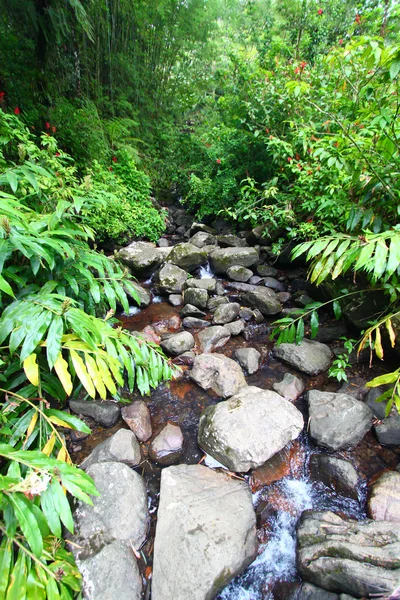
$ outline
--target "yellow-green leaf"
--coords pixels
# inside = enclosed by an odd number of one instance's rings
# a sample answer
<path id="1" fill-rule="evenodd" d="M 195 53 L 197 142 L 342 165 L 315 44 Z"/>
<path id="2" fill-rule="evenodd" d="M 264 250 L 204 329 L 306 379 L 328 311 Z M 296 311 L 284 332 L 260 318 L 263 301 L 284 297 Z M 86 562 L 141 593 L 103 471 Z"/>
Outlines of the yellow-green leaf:
<path id="1" fill-rule="evenodd" d="M 82 384 L 85 388 L 89 395 L 94 398 L 96 394 L 96 391 L 92 380 L 81 357 L 79 355 L 75 350 L 71 349 L 70 352 L 71 357 L 76 373 Z"/>
<path id="2" fill-rule="evenodd" d="M 37 363 L 37 357 L 35 353 L 32 353 L 24 360 L 23 365 L 24 370 L 28 380 L 35 386 L 39 386 L 39 367 Z"/>
<path id="3" fill-rule="evenodd" d="M 50 437 L 45 445 L 42 450 L 42 451 L 46 456 L 50 456 L 55 444 L 56 438 L 55 432 L 53 431 Z"/>
<path id="4" fill-rule="evenodd" d="M 106 399 L 107 393 L 106 389 L 103 382 L 102 378 L 97 368 L 96 362 L 91 355 L 87 354 L 85 357 L 87 369 L 99 394 L 102 399 Z"/>
<path id="5" fill-rule="evenodd" d="M 374 346 L 375 352 L 376 354 L 379 359 L 383 360 L 383 349 L 381 341 L 381 336 L 380 329 L 378 326 L 376 329 L 375 348 Z"/>
<path id="6" fill-rule="evenodd" d="M 54 365 L 55 370 L 59 379 L 67 395 L 71 395 L 73 388 L 72 380 L 68 369 L 68 364 L 63 358 L 61 353 L 60 353 Z"/>

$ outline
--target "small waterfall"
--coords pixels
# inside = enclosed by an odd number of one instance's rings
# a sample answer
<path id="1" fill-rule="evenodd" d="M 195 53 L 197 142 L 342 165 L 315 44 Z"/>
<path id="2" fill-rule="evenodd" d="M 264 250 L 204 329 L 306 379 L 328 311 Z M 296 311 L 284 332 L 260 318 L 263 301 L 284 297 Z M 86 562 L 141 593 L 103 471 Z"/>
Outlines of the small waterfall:
<path id="1" fill-rule="evenodd" d="M 152 303 L 160 303 L 164 301 L 164 298 L 162 296 L 158 295 L 153 295 L 152 299 Z"/>
<path id="2" fill-rule="evenodd" d="M 127 313 L 123 313 L 123 315 L 130 316 L 136 315 L 137 314 L 141 312 L 141 309 L 137 306 L 129 306 L 129 312 Z"/>
<path id="3" fill-rule="evenodd" d="M 215 275 L 211 269 L 210 265 L 207 261 L 207 264 L 203 266 L 200 266 L 198 270 L 198 277 L 199 279 L 210 278 L 215 278 Z"/>

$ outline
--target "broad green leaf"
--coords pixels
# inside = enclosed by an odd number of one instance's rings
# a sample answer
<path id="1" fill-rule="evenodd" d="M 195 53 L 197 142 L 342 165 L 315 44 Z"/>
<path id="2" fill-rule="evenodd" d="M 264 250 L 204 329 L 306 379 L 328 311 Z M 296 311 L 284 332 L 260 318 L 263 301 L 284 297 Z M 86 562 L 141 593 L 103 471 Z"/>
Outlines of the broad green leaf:
<path id="1" fill-rule="evenodd" d="M 23 494 L 19 493 L 13 493 L 8 496 L 9 501 L 13 506 L 16 516 L 22 531 L 33 553 L 39 558 L 43 551 L 43 545 L 41 533 L 37 522 L 31 510 L 31 502 L 27 500 Z"/>
<path id="2" fill-rule="evenodd" d="M 334 301 L 332 305 L 335 318 L 337 319 L 335 320 L 339 320 L 342 314 L 341 306 L 339 302 L 338 301 Z"/>
<path id="3" fill-rule="evenodd" d="M 317 311 L 313 311 L 311 314 L 310 324 L 311 326 L 311 339 L 315 339 L 317 335 L 319 326 L 319 320 Z"/>
<path id="4" fill-rule="evenodd" d="M 41 507 L 45 516 L 50 529 L 53 534 L 57 537 L 61 538 L 62 533 L 60 519 L 53 500 L 53 491 L 51 485 L 41 494 Z"/>
<path id="5" fill-rule="evenodd" d="M 10 570 L 12 567 L 12 548 L 13 550 L 12 542 L 4 537 L 0 549 L 0 600 L 4 600 L 6 591 L 8 586 L 9 576 Z"/>
<path id="6" fill-rule="evenodd" d="M 17 560 L 14 567 L 10 577 L 8 589 L 7 588 L 6 600 L 25 600 L 26 596 L 27 579 L 26 564 L 25 554 L 19 550 Z"/>
<path id="7" fill-rule="evenodd" d="M 0 290 L 5 293 L 15 298 L 14 293 L 10 285 L 4 278 L 1 274 L 0 276 Z"/>
<path id="8" fill-rule="evenodd" d="M 74 525 L 72 517 L 71 509 L 67 498 L 62 489 L 61 485 L 56 481 L 52 481 L 49 487 L 51 488 L 52 492 L 52 498 L 54 507 L 58 514 L 62 522 L 66 528 L 70 533 L 74 533 Z"/>
<path id="9" fill-rule="evenodd" d="M 399 371 L 397 369 L 397 371 L 382 375 L 377 377 L 370 381 L 366 383 L 366 387 L 377 387 L 379 386 L 388 384 L 393 383 L 398 380 L 399 375 Z"/>
<path id="10" fill-rule="evenodd" d="M 51 371 L 60 353 L 61 349 L 61 342 L 64 331 L 64 324 L 63 319 L 60 315 L 55 315 L 48 331 L 46 342 L 46 346 L 47 360 Z"/>
<path id="11" fill-rule="evenodd" d="M 54 417 L 58 418 L 63 422 L 64 426 L 68 427 L 75 430 L 90 434 L 91 430 L 82 420 L 75 416 L 66 412 L 55 409 L 44 409 L 44 414 L 49 417 Z"/>

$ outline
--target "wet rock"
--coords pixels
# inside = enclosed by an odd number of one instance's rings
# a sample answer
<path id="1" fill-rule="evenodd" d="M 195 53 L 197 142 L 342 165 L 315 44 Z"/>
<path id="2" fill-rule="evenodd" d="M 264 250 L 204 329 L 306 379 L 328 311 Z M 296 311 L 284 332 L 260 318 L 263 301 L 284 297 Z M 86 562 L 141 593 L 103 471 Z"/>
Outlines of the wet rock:
<path id="1" fill-rule="evenodd" d="M 114 426 L 120 418 L 120 406 L 116 403 L 112 401 L 97 401 L 69 400 L 69 408 L 75 413 L 92 418 L 95 422 L 104 427 L 109 428 Z"/>
<path id="2" fill-rule="evenodd" d="M 192 236 L 198 232 L 200 231 L 203 232 L 215 235 L 217 231 L 213 228 L 206 225 L 202 223 L 194 222 L 196 223 L 193 223 L 190 229 L 190 235 Z"/>
<path id="3" fill-rule="evenodd" d="M 183 319 L 183 326 L 188 329 L 192 328 L 201 329 L 207 327 L 208 327 L 212 324 L 210 322 L 203 319 L 198 318 L 194 317 L 187 317 Z"/>
<path id="4" fill-rule="evenodd" d="M 292 598 L 298 600 L 340 600 L 339 595 L 334 593 L 328 592 L 318 587 L 308 583 L 303 583 L 299 592 Z"/>
<path id="5" fill-rule="evenodd" d="M 245 267 L 234 265 L 227 270 L 227 273 L 228 277 L 234 281 L 243 282 L 247 282 L 253 274 L 253 272 Z"/>
<path id="6" fill-rule="evenodd" d="M 136 292 L 139 298 L 139 306 L 141 307 L 145 307 L 149 305 L 151 301 L 151 295 L 148 290 L 147 290 L 140 285 L 136 282 L 131 280 L 130 282 L 130 286 L 132 286 Z M 130 299 L 132 296 L 127 290 L 127 295 Z M 136 299 L 134 299 L 135 301 L 136 303 Z"/>
<path id="7" fill-rule="evenodd" d="M 317 444 L 333 450 L 337 450 L 357 445 L 372 426 L 372 412 L 365 404 L 356 400 L 351 396 L 344 394 L 312 390 L 307 393 L 309 413 L 310 434 Z"/>
<path id="8" fill-rule="evenodd" d="M 73 541 L 83 548 L 77 550 L 77 556 L 82 560 L 96 553 L 106 545 L 116 541 L 122 541 L 131 542 L 135 548 L 140 548 L 146 537 L 149 524 L 146 487 L 143 479 L 135 472 L 125 464 L 114 462 L 95 463 L 86 470 L 92 478 L 101 496 L 92 497 L 93 506 L 78 502 L 77 508 L 74 513 L 75 531 Z"/>
<path id="9" fill-rule="evenodd" d="M 240 318 L 247 322 L 248 321 L 250 321 L 254 316 L 253 310 L 247 307 L 242 307 L 239 313 Z"/>
<path id="10" fill-rule="evenodd" d="M 213 311 L 219 306 L 223 304 L 227 304 L 230 300 L 226 297 L 223 297 L 219 296 L 217 297 L 209 298 L 207 305 L 208 310 Z"/>
<path id="11" fill-rule="evenodd" d="M 390 415 L 386 418 L 380 423 L 374 426 L 375 432 L 380 444 L 387 446 L 396 446 L 400 445 L 400 416 L 397 412 Z"/>
<path id="12" fill-rule="evenodd" d="M 392 471 L 383 473 L 372 487 L 368 503 L 368 511 L 371 518 L 377 521 L 387 521 L 400 523 L 400 473 L 396 471 Z"/>
<path id="13" fill-rule="evenodd" d="M 214 293 L 216 288 L 217 282 L 214 278 L 206 278 L 198 279 L 192 278 L 188 279 L 185 285 L 185 288 L 191 288 L 191 287 L 199 289 L 203 289 L 208 291 Z"/>
<path id="14" fill-rule="evenodd" d="M 225 235 L 218 235 L 216 238 L 218 244 L 221 248 L 234 247 L 247 247 L 247 243 L 244 239 L 232 234 L 229 234 Z"/>
<path id="15" fill-rule="evenodd" d="M 313 479 L 317 481 L 322 481 L 325 485 L 341 495 L 358 500 L 357 483 L 358 485 L 358 475 L 354 467 L 349 461 L 337 458 L 332 456 L 319 454 L 313 454 L 310 460 L 310 472 Z"/>
<path id="16" fill-rule="evenodd" d="M 305 388 L 304 382 L 296 376 L 290 373 L 286 373 L 282 381 L 278 383 L 274 383 L 272 387 L 279 394 L 286 399 L 290 401 L 295 401 L 303 392 Z"/>
<path id="17" fill-rule="evenodd" d="M 181 333 L 175 334 L 171 336 L 167 339 L 161 342 L 161 347 L 169 354 L 176 356 L 193 348 L 195 344 L 195 341 L 191 333 L 186 331 Z"/>
<path id="18" fill-rule="evenodd" d="M 214 235 L 204 232 L 198 231 L 194 236 L 190 238 L 190 243 L 199 248 L 203 248 L 205 246 L 209 245 L 213 245 L 213 246 L 217 245 L 217 241 Z"/>
<path id="19" fill-rule="evenodd" d="M 258 265 L 257 268 L 257 273 L 262 277 L 276 277 L 278 273 L 278 271 L 276 268 L 268 266 L 269 265 Z"/>
<path id="20" fill-rule="evenodd" d="M 203 390 L 212 389 L 219 397 L 227 398 L 234 395 L 243 387 L 247 385 L 242 369 L 235 361 L 221 354 L 214 353 L 210 354 L 205 353 L 196 357 L 190 376 Z"/>
<path id="21" fill-rule="evenodd" d="M 174 294 L 181 293 L 183 289 L 184 284 L 188 278 L 188 274 L 186 271 L 175 265 L 166 263 L 161 269 L 158 274 L 158 286 L 161 292 L 170 294 Z"/>
<path id="22" fill-rule="evenodd" d="M 286 363 L 309 375 L 314 376 L 326 370 L 330 367 L 332 361 L 333 355 L 329 347 L 318 342 L 306 339 L 303 339 L 299 345 L 292 343 L 285 343 L 274 347 L 274 353 L 277 358 Z"/>
<path id="23" fill-rule="evenodd" d="M 198 333 L 198 338 L 200 346 L 200 350 L 203 352 L 210 352 L 225 345 L 229 340 L 231 336 L 230 331 L 224 326 L 212 326 Z"/>
<path id="24" fill-rule="evenodd" d="M 180 465 L 162 470 L 160 500 L 154 550 L 154 562 L 152 592 L 152 600 L 208 600 L 215 597 L 220 590 L 234 577 L 243 571 L 255 557 L 257 550 L 255 515 L 248 486 L 243 482 L 233 479 L 222 473 L 218 473 L 199 465 Z"/>
<path id="25" fill-rule="evenodd" d="M 320 342 L 326 343 L 338 340 L 341 337 L 347 335 L 347 328 L 345 323 L 336 323 L 338 324 L 328 326 L 320 325 L 317 335 L 315 339 Z"/>
<path id="26" fill-rule="evenodd" d="M 182 354 L 177 357 L 174 362 L 177 364 L 180 364 L 188 366 L 193 366 L 194 361 L 196 357 L 196 353 L 188 351 Z"/>
<path id="27" fill-rule="evenodd" d="M 139 441 L 146 442 L 151 437 L 152 433 L 151 418 L 149 409 L 146 403 L 139 399 L 128 406 L 124 406 L 121 410 L 121 415 L 124 421 L 126 422 L 130 429 L 135 435 Z"/>
<path id="28" fill-rule="evenodd" d="M 178 424 L 171 423 L 167 423 L 152 441 L 149 447 L 149 455 L 152 460 L 163 465 L 170 465 L 177 461 L 183 453 L 184 439 L 182 431 Z"/>
<path id="29" fill-rule="evenodd" d="M 260 310 L 257 308 L 256 307 L 253 311 L 253 316 L 257 324 L 264 322 L 264 317 Z"/>
<path id="30" fill-rule="evenodd" d="M 306 580 L 329 591 L 341 592 L 360 597 L 367 597 L 377 592 L 377 584 L 382 593 L 392 591 L 398 586 L 400 579 L 400 557 L 398 549 L 400 542 L 400 529 L 389 522 L 365 520 L 365 521 L 346 520 L 331 512 L 306 511 L 303 515 L 298 530 L 298 563 L 301 576 Z"/>
<path id="31" fill-rule="evenodd" d="M 211 267 L 218 274 L 226 273 L 229 268 L 235 265 L 241 265 L 239 266 L 249 267 L 257 263 L 259 259 L 258 252 L 253 248 L 245 248 L 236 247 L 232 248 L 223 248 L 215 250 L 211 253 L 210 258 Z"/>
<path id="32" fill-rule="evenodd" d="M 283 304 L 287 303 L 291 298 L 291 294 L 288 292 L 280 292 L 276 294 L 280 302 Z"/>
<path id="33" fill-rule="evenodd" d="M 241 348 L 234 351 L 234 357 L 239 363 L 247 372 L 249 375 L 253 374 L 258 371 L 260 363 L 261 358 L 261 354 L 254 348 Z"/>
<path id="34" fill-rule="evenodd" d="M 221 281 L 217 281 L 215 290 L 215 294 L 217 294 L 218 296 L 222 296 L 227 293 L 226 292 L 224 284 Z"/>
<path id="35" fill-rule="evenodd" d="M 347 381 L 343 383 L 337 392 L 348 394 L 352 396 L 358 400 L 363 400 L 369 389 L 365 385 L 367 380 L 359 376 L 350 376 Z"/>
<path id="36" fill-rule="evenodd" d="M 189 243 L 181 243 L 173 247 L 167 258 L 167 262 L 174 264 L 185 270 L 190 272 L 201 265 L 205 264 L 207 260 L 207 253 L 204 251 Z"/>
<path id="37" fill-rule="evenodd" d="M 283 292 L 285 291 L 285 287 L 281 282 L 276 279 L 272 277 L 265 277 L 264 279 L 264 283 L 265 287 L 272 289 L 275 291 L 279 292 Z"/>
<path id="38" fill-rule="evenodd" d="M 245 293 L 251 291 L 256 291 L 260 289 L 257 285 L 250 285 L 249 283 L 235 282 L 227 282 L 227 286 L 229 290 L 233 290 L 238 292 Z"/>
<path id="39" fill-rule="evenodd" d="M 169 241 L 165 238 L 161 238 L 157 241 L 157 245 L 160 247 L 169 247 Z"/>
<path id="40" fill-rule="evenodd" d="M 137 466 L 140 462 L 141 458 L 141 452 L 139 444 L 135 435 L 132 431 L 125 429 L 121 429 L 109 438 L 97 445 L 88 457 L 84 460 L 80 466 L 86 470 L 93 464 L 113 461 L 126 464 L 131 467 Z"/>
<path id="41" fill-rule="evenodd" d="M 177 307 L 177 306 L 181 306 L 183 303 L 183 298 L 181 294 L 171 294 L 168 299 L 171 305 Z"/>
<path id="42" fill-rule="evenodd" d="M 270 485 L 287 477 L 294 479 L 299 479 L 303 475 L 306 458 L 306 451 L 299 441 L 295 440 L 289 444 L 279 452 L 265 462 L 263 465 L 252 471 L 251 480 L 251 488 L 253 492 Z M 267 519 L 275 509 L 272 503 L 267 500 L 266 509 L 262 512 Z"/>
<path id="43" fill-rule="evenodd" d="M 264 279 L 257 275 L 254 275 L 249 278 L 248 283 L 251 285 L 256 285 L 256 286 L 262 283 Z"/>
<path id="44" fill-rule="evenodd" d="M 83 596 L 85 600 L 140 600 L 142 591 L 142 580 L 136 560 L 131 549 L 128 544 L 115 541 L 101 549 L 97 554 L 85 560 L 77 560 L 77 565 L 82 575 L 83 591 Z"/>
<path id="45" fill-rule="evenodd" d="M 162 318 L 159 320 L 153 321 L 152 327 L 154 330 L 157 336 L 162 336 L 171 332 L 181 330 L 181 320 L 179 316 L 175 314 Z"/>
<path id="46" fill-rule="evenodd" d="M 250 324 L 246 326 L 243 332 L 243 336 L 246 341 L 250 341 L 251 339 L 256 338 L 263 336 L 267 333 L 268 329 L 268 325 L 265 323 L 261 323 L 257 324 Z"/>
<path id="47" fill-rule="evenodd" d="M 213 323 L 219 325 L 223 325 L 227 323 L 231 322 L 239 316 L 240 307 L 239 303 L 232 303 L 222 304 L 216 308 L 213 318 Z"/>
<path id="48" fill-rule="evenodd" d="M 180 313 L 182 317 L 196 317 L 200 318 L 206 316 L 206 313 L 202 311 L 198 308 L 195 306 L 191 304 L 187 304 L 181 309 Z"/>
<path id="49" fill-rule="evenodd" d="M 392 386 L 379 386 L 375 388 L 370 389 L 365 396 L 364 401 L 371 410 L 376 417 L 381 420 L 385 419 L 386 402 L 376 402 L 377 399 L 387 390 Z"/>
<path id="50" fill-rule="evenodd" d="M 186 230 L 186 228 L 191 228 L 193 224 L 193 220 L 192 216 L 187 213 L 185 209 L 179 208 L 175 211 L 174 218 L 174 222 L 179 226 L 184 226 Z"/>
<path id="51" fill-rule="evenodd" d="M 195 306 L 201 309 L 207 307 L 208 298 L 208 294 L 207 290 L 203 289 L 192 288 L 188 288 L 184 290 L 183 295 L 184 304 L 190 304 Z"/>
<path id="52" fill-rule="evenodd" d="M 245 328 L 245 322 L 241 319 L 237 320 L 230 323 L 227 323 L 223 326 L 227 329 L 228 329 L 231 335 L 236 336 L 243 332 Z"/>
<path id="53" fill-rule="evenodd" d="M 160 265 L 163 259 L 162 252 L 152 244 L 147 242 L 134 242 L 119 251 L 116 256 L 122 263 L 126 265 L 136 274 L 145 276 L 153 273 Z"/>
<path id="54" fill-rule="evenodd" d="M 246 293 L 243 298 L 243 303 L 251 307 L 259 309 L 262 314 L 268 316 L 278 314 L 282 309 L 282 305 L 274 292 L 268 288 L 258 288 L 254 290 Z"/>
<path id="55" fill-rule="evenodd" d="M 305 307 L 314 302 L 316 301 L 308 295 L 304 293 L 300 294 L 295 297 L 295 302 L 296 306 L 303 307 Z"/>
<path id="56" fill-rule="evenodd" d="M 251 386 L 244 388 L 237 394 L 228 400 L 207 408 L 203 412 L 200 420 L 198 442 L 201 448 L 231 470 L 241 472 L 246 472 L 250 469 L 260 466 L 300 434 L 303 426 L 303 418 L 300 412 L 290 403 L 274 392 Z"/>

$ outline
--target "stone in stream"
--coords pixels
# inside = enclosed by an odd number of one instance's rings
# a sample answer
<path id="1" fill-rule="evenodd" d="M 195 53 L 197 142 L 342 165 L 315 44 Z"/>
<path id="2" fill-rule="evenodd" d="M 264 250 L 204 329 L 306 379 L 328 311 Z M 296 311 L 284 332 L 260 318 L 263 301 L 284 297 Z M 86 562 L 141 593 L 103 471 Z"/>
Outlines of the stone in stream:
<path id="1" fill-rule="evenodd" d="M 335 593 L 328 592 L 318 587 L 308 583 L 303 583 L 300 590 L 293 598 L 293 600 L 340 600 L 339 595 Z"/>
<path id="2" fill-rule="evenodd" d="M 243 303 L 253 308 L 257 308 L 264 316 L 274 315 L 281 312 L 282 306 L 277 296 L 274 291 L 268 288 L 261 288 L 257 287 L 255 290 L 249 291 L 243 296 Z"/>
<path id="3" fill-rule="evenodd" d="M 237 320 L 230 323 L 227 323 L 223 326 L 227 329 L 228 329 L 231 334 L 231 335 L 236 336 L 243 332 L 245 328 L 245 322 L 241 319 Z"/>
<path id="4" fill-rule="evenodd" d="M 206 313 L 195 306 L 191 304 L 185 304 L 185 305 L 180 312 L 181 317 L 205 317 Z"/>
<path id="5" fill-rule="evenodd" d="M 283 304 L 287 303 L 291 298 L 291 294 L 288 292 L 280 292 L 276 294 L 280 302 Z"/>
<path id="6" fill-rule="evenodd" d="M 119 419 L 121 410 L 119 405 L 115 402 L 111 401 L 102 401 L 96 400 L 92 401 L 78 400 L 69 400 L 69 408 L 75 413 L 92 418 L 95 422 L 104 427 L 109 428 L 114 426 Z"/>
<path id="7" fill-rule="evenodd" d="M 172 335 L 165 340 L 160 343 L 161 347 L 169 354 L 176 356 L 192 349 L 195 345 L 195 341 L 191 333 L 186 331 L 176 334 Z"/>
<path id="8" fill-rule="evenodd" d="M 396 471 L 384 472 L 371 488 L 370 495 L 368 502 L 368 511 L 371 518 L 378 521 L 382 520 L 400 523 L 400 473 Z"/>
<path id="9" fill-rule="evenodd" d="M 78 502 L 74 515 L 75 531 L 73 542 L 82 547 L 76 550 L 77 556 L 83 560 L 95 554 L 105 546 L 115 541 L 132 543 L 135 549 L 139 549 L 146 538 L 149 525 L 149 518 L 146 487 L 143 478 L 123 463 L 110 462 L 92 464 L 86 471 L 92 478 L 101 495 L 93 497 L 93 506 Z"/>
<path id="10" fill-rule="evenodd" d="M 248 245 L 244 239 L 232 234 L 225 235 L 218 235 L 216 238 L 218 244 L 221 248 L 234 247 L 247 247 Z"/>
<path id="11" fill-rule="evenodd" d="M 360 521 L 345 519 L 329 511 L 305 511 L 302 516 L 298 530 L 297 552 L 300 575 L 306 580 L 329 591 L 354 595 L 356 598 L 368 597 L 377 593 L 389 593 L 398 587 L 400 579 L 400 528 L 387 521 L 374 521 L 368 520 Z"/>
<path id="12" fill-rule="evenodd" d="M 164 250 L 170 251 L 167 249 L 156 248 L 153 243 L 138 241 L 140 242 L 134 242 L 119 251 L 116 256 L 122 263 L 126 265 L 136 274 L 144 276 L 153 274 L 160 265 L 164 258 Z"/>
<path id="13" fill-rule="evenodd" d="M 218 296 L 218 297 L 209 298 L 207 305 L 208 310 L 213 311 L 215 311 L 218 306 L 229 303 L 229 298 L 225 297 Z"/>
<path id="14" fill-rule="evenodd" d="M 282 381 L 273 384 L 273 389 L 279 394 L 286 399 L 291 401 L 295 401 L 303 392 L 305 388 L 304 382 L 298 377 L 290 373 L 286 373 Z"/>
<path id="15" fill-rule="evenodd" d="M 183 453 L 184 439 L 182 431 L 179 425 L 172 423 L 167 423 L 152 441 L 149 447 L 149 455 L 152 460 L 163 465 L 170 465 L 177 461 Z"/>
<path id="16" fill-rule="evenodd" d="M 248 307 L 242 307 L 239 313 L 240 318 L 247 322 L 254 318 L 254 313 L 252 309 Z"/>
<path id="17" fill-rule="evenodd" d="M 322 454 L 313 454 L 310 460 L 310 474 L 315 481 L 321 481 L 328 487 L 332 489 L 337 493 L 344 496 L 358 500 L 358 495 L 357 486 L 359 479 L 358 475 L 354 467 L 349 461 L 331 456 Z"/>
<path id="18" fill-rule="evenodd" d="M 196 357 L 190 376 L 203 390 L 212 389 L 219 397 L 227 398 L 234 395 L 243 387 L 247 385 L 243 372 L 240 366 L 231 359 L 221 354 L 214 353 L 210 354 L 205 353 Z"/>
<path id="19" fill-rule="evenodd" d="M 132 431 L 125 429 L 121 429 L 99 444 L 98 444 L 86 459 L 82 463 L 80 467 L 86 470 L 93 464 L 113 461 L 124 463 L 131 467 L 137 466 L 141 460 L 141 453 L 140 446 L 135 435 Z"/>
<path id="20" fill-rule="evenodd" d="M 283 292 L 285 291 L 285 287 L 281 282 L 276 279 L 272 277 L 265 277 L 264 280 L 264 284 L 266 288 L 272 289 L 277 292 Z"/>
<path id="21" fill-rule="evenodd" d="M 197 247 L 190 243 L 181 243 L 173 247 L 167 258 L 166 262 L 172 263 L 185 270 L 191 272 L 196 268 L 206 263 L 207 259 L 207 252 Z"/>
<path id="22" fill-rule="evenodd" d="M 196 223 L 193 223 L 190 229 L 190 235 L 192 236 L 198 232 L 200 231 L 215 235 L 216 234 L 216 230 L 211 227 L 206 225 L 202 223 L 194 222 Z"/>
<path id="23" fill-rule="evenodd" d="M 206 278 L 198 279 L 192 278 L 187 280 L 185 284 L 185 288 L 191 288 L 191 287 L 199 289 L 204 289 L 212 293 L 215 292 L 217 281 L 212 278 Z"/>
<path id="24" fill-rule="evenodd" d="M 258 371 L 260 363 L 261 357 L 261 353 L 254 348 L 241 348 L 235 350 L 233 356 L 246 371 L 249 375 L 253 374 Z"/>
<path id="25" fill-rule="evenodd" d="M 194 317 L 187 317 L 183 319 L 182 323 L 184 327 L 189 329 L 191 328 L 198 329 L 202 329 L 206 327 L 208 327 L 212 324 L 210 322 L 203 319 L 198 318 Z"/>
<path id="26" fill-rule="evenodd" d="M 127 406 L 122 407 L 121 412 L 122 419 L 125 421 L 140 442 L 146 442 L 151 437 L 152 433 L 151 418 L 149 409 L 146 403 L 142 400 L 138 400 Z"/>
<path id="27" fill-rule="evenodd" d="M 303 339 L 300 344 L 290 343 L 284 343 L 274 347 L 274 355 L 280 360 L 311 376 L 315 376 L 329 368 L 333 359 L 333 355 L 329 347 L 321 343 L 307 339 Z"/>
<path id="28" fill-rule="evenodd" d="M 264 277 L 276 277 L 278 273 L 277 269 L 268 265 L 258 265 L 257 268 L 257 272 L 259 276 Z"/>
<path id="29" fill-rule="evenodd" d="M 247 268 L 242 266 L 234 265 L 227 270 L 228 277 L 234 281 L 241 282 L 246 282 L 253 276 L 253 272 Z"/>
<path id="30" fill-rule="evenodd" d="M 303 427 L 303 417 L 296 407 L 274 392 L 252 386 L 244 388 L 233 397 L 214 406 L 207 407 L 200 418 L 198 441 L 201 448 L 232 471 L 245 472 L 262 464 L 292 441 L 298 437 Z"/>
<path id="31" fill-rule="evenodd" d="M 341 449 L 356 446 L 371 428 L 373 415 L 370 409 L 363 403 L 346 394 L 311 390 L 306 394 L 309 408 L 309 432 L 311 437 L 320 445 L 335 451 Z"/>
<path id="32" fill-rule="evenodd" d="M 154 559 L 152 585 L 152 600 L 210 600 L 237 575 L 243 571 L 255 558 L 257 550 L 255 517 L 250 490 L 245 482 L 239 481 L 200 465 L 179 465 L 162 470 L 161 481 L 160 501 L 154 548 Z"/>
<path id="33" fill-rule="evenodd" d="M 210 352 L 225 345 L 229 341 L 231 334 L 229 330 L 224 326 L 212 326 L 205 329 L 198 334 L 198 338 L 201 352 Z"/>
<path id="34" fill-rule="evenodd" d="M 97 554 L 84 560 L 77 559 L 77 565 L 82 576 L 83 590 L 85 600 L 140 600 L 142 596 L 142 580 L 136 560 L 131 548 L 128 543 L 122 543 L 117 540 L 103 547 Z"/>
<path id="35" fill-rule="evenodd" d="M 203 248 L 205 246 L 210 245 L 215 246 L 217 245 L 217 241 L 214 235 L 211 234 L 206 232 L 200 232 L 200 231 L 191 236 L 189 242 L 199 248 Z"/>
<path id="36" fill-rule="evenodd" d="M 388 446 L 396 446 L 400 445 L 400 415 L 396 412 L 391 414 L 380 423 L 374 425 L 374 429 L 379 442 L 383 445 Z"/>
<path id="37" fill-rule="evenodd" d="M 213 324 L 219 325 L 223 325 L 227 323 L 231 322 L 235 320 L 239 314 L 240 310 L 240 305 L 234 302 L 230 302 L 226 304 L 222 304 L 216 308 L 213 318 Z"/>
<path id="38" fill-rule="evenodd" d="M 188 288 L 184 290 L 183 295 L 184 304 L 190 304 L 202 309 L 207 307 L 208 298 L 208 294 L 207 290 L 203 289 L 192 288 Z"/>
<path id="39" fill-rule="evenodd" d="M 170 294 L 168 298 L 169 301 L 172 306 L 176 306 L 174 307 L 181 306 L 183 303 L 183 298 L 181 294 Z"/>
<path id="40" fill-rule="evenodd" d="M 160 247 L 169 247 L 169 243 L 168 239 L 164 238 L 160 238 L 157 242 L 157 245 Z"/>
<path id="41" fill-rule="evenodd" d="M 245 248 L 235 247 L 233 248 L 221 248 L 213 251 L 210 255 L 210 263 L 213 270 L 218 274 L 225 274 L 229 268 L 235 265 L 249 267 L 257 263 L 259 259 L 259 253 L 253 248 Z"/>
<path id="42" fill-rule="evenodd" d="M 188 274 L 186 271 L 175 265 L 167 263 L 162 267 L 158 273 L 158 286 L 161 292 L 170 294 L 174 294 L 181 293 L 183 289 L 184 284 L 188 278 Z"/>
<path id="43" fill-rule="evenodd" d="M 257 286 L 257 285 L 262 283 L 264 279 L 257 275 L 254 275 L 249 278 L 248 282 L 250 285 L 254 285 Z"/>
<path id="44" fill-rule="evenodd" d="M 137 294 L 139 298 L 139 306 L 141 307 L 145 307 L 149 305 L 151 301 L 151 296 L 150 292 L 137 283 L 137 282 L 130 280 L 130 286 L 133 287 Z M 124 288 L 128 298 L 132 298 L 136 301 L 137 300 L 132 297 L 132 294 Z"/>

